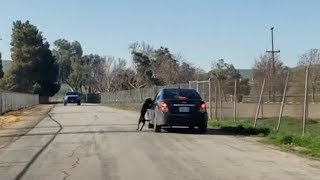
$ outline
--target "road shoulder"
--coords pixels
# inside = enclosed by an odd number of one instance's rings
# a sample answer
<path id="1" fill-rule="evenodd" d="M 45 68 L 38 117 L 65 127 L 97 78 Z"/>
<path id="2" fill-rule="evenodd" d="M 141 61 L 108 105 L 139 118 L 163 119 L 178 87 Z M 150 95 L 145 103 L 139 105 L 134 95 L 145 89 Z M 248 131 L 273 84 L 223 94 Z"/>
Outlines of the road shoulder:
<path id="1" fill-rule="evenodd" d="M 7 147 L 9 145 L 20 137 L 24 135 L 34 128 L 42 119 L 46 117 L 48 112 L 55 106 L 51 104 L 49 105 L 38 105 L 16 111 L 9 112 L 5 114 L 0 117 L 0 149 Z"/>

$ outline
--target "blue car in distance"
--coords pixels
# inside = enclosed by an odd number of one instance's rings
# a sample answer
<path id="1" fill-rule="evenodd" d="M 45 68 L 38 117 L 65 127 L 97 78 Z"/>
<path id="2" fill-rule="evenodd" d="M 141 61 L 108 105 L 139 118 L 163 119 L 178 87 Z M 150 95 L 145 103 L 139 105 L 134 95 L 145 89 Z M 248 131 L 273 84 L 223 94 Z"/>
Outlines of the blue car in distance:
<path id="1" fill-rule="evenodd" d="M 77 105 L 81 105 L 81 100 L 80 96 L 78 92 L 67 92 L 66 94 L 65 92 L 64 100 L 64 104 L 66 107 L 67 103 L 76 103 Z"/>

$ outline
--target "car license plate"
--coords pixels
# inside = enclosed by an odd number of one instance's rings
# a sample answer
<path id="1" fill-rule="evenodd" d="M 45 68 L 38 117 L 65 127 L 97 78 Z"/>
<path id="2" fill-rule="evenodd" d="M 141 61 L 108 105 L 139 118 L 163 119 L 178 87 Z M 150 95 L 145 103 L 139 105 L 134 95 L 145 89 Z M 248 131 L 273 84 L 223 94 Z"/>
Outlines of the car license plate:
<path id="1" fill-rule="evenodd" d="M 179 107 L 179 112 L 189 112 L 190 111 L 189 107 Z"/>

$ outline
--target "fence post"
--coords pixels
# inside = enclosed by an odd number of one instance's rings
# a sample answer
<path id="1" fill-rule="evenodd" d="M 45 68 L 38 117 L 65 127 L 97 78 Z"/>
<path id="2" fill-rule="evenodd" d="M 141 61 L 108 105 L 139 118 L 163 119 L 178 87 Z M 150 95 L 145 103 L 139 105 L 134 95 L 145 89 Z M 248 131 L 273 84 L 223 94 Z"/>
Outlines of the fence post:
<path id="1" fill-rule="evenodd" d="M 221 91 L 221 87 L 220 80 L 218 81 L 219 95 L 219 107 L 220 105 L 219 110 L 220 108 L 219 119 L 221 122 L 222 118 L 222 104 Z"/>
<path id="2" fill-rule="evenodd" d="M 237 106 L 236 108 L 237 100 L 237 80 L 235 80 L 234 95 L 233 102 L 234 100 L 234 122 L 238 121 L 237 120 Z"/>
<path id="3" fill-rule="evenodd" d="M 264 90 L 265 84 L 266 79 L 264 78 L 262 87 L 260 95 L 258 104 L 255 116 L 254 123 L 254 127 L 256 127 L 258 117 L 261 103 L 262 98 Z"/>
<path id="4" fill-rule="evenodd" d="M 211 120 L 212 118 L 212 96 L 211 92 L 212 94 L 211 89 L 211 78 L 209 78 L 209 108 L 210 106 L 209 112 L 209 116 Z"/>
<path id="5" fill-rule="evenodd" d="M 217 86 L 215 86 L 215 119 L 218 119 L 217 110 L 218 112 L 218 100 L 217 102 L 218 97 L 217 90 Z"/>
<path id="6" fill-rule="evenodd" d="M 306 121 L 308 117 L 307 118 L 308 104 L 308 87 L 309 71 L 309 66 L 306 67 L 305 83 L 304 101 L 304 107 L 303 122 L 302 135 L 305 135 L 306 123 Z"/>
<path id="7" fill-rule="evenodd" d="M 6 107 L 6 92 L 3 92 L 3 93 L 2 97 L 3 95 L 2 101 L 3 99 L 2 109 L 2 113 L 4 113 L 5 112 L 7 108 Z"/>
<path id="8" fill-rule="evenodd" d="M 205 83 L 203 81 L 202 86 L 202 96 L 204 100 L 205 98 Z"/>
<path id="9" fill-rule="evenodd" d="M 199 84 L 197 79 L 196 83 L 197 81 L 196 89 L 199 94 Z"/>
<path id="10" fill-rule="evenodd" d="M 277 132 L 279 130 L 282 118 L 283 110 L 285 102 L 286 95 L 288 82 L 289 77 L 289 73 L 288 71 L 286 79 L 285 86 L 282 99 L 280 110 L 279 115 L 278 123 L 276 129 Z"/>
<path id="11" fill-rule="evenodd" d="M 264 118 L 264 97 L 262 94 L 261 105 L 261 118 Z"/>
<path id="12" fill-rule="evenodd" d="M 0 111 L 0 116 L 3 112 L 3 97 L 2 99 L 3 95 L 3 93 L 4 92 L 0 91 L 0 99 L 1 107 L 0 105 L 1 110 Z"/>

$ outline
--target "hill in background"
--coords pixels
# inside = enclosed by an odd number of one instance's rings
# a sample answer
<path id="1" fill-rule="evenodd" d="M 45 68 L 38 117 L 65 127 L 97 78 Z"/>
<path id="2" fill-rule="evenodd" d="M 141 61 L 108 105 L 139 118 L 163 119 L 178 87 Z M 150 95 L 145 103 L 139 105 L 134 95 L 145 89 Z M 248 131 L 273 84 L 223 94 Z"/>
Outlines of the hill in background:
<path id="1" fill-rule="evenodd" d="M 252 79 L 253 74 L 252 73 L 253 70 L 251 69 L 239 69 L 239 73 L 241 74 L 242 78 L 245 78 Z"/>

